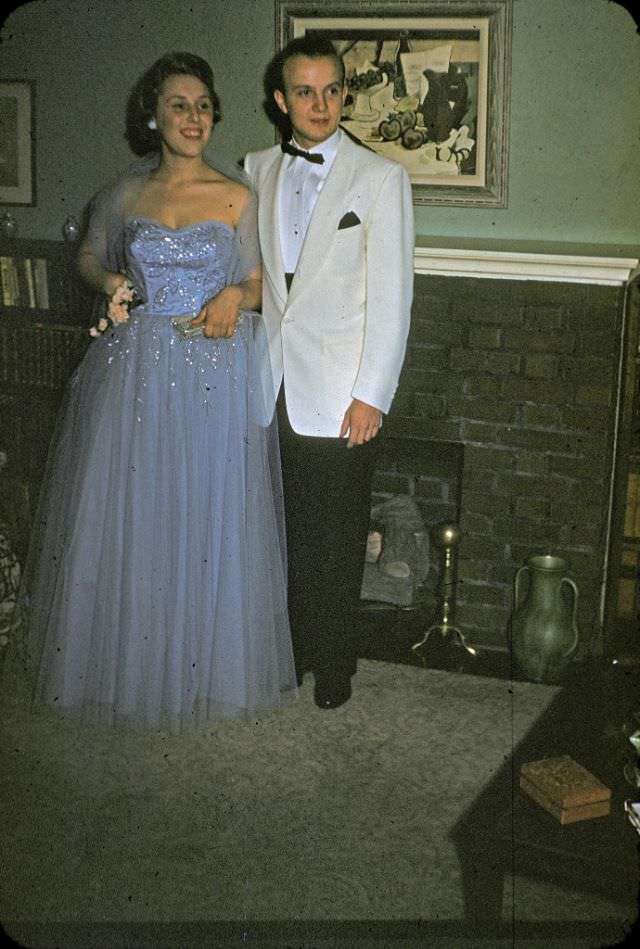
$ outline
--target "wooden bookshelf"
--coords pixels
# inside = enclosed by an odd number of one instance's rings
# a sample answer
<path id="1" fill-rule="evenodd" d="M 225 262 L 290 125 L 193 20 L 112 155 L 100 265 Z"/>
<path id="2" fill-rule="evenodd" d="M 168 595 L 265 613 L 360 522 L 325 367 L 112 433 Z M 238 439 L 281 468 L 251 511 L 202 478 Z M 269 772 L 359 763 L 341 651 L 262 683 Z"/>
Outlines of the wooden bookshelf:
<path id="1" fill-rule="evenodd" d="M 77 244 L 59 241 L 0 238 L 0 450 L 6 452 L 8 459 L 0 487 L 0 514 L 12 527 L 14 547 L 23 558 L 49 446 L 65 385 L 89 345 L 94 295 L 81 281 L 76 271 Z"/>
<path id="2" fill-rule="evenodd" d="M 53 322 L 68 325 L 89 325 L 92 294 L 84 285 L 77 273 L 75 263 L 78 248 L 78 244 L 49 240 L 0 238 L 0 322 L 12 317 L 17 320 L 42 323 Z"/>
<path id="3" fill-rule="evenodd" d="M 76 270 L 77 244 L 46 240 L 0 239 L 0 394 L 20 398 L 25 412 L 34 400 L 45 397 L 51 400 L 61 391 L 88 345 L 94 294 L 81 280 Z"/>
<path id="4" fill-rule="evenodd" d="M 636 278 L 628 290 L 623 358 L 624 362 L 622 396 L 617 435 L 617 459 L 614 483 L 614 498 L 605 615 L 605 625 L 609 653 L 640 655 L 640 278 Z"/>

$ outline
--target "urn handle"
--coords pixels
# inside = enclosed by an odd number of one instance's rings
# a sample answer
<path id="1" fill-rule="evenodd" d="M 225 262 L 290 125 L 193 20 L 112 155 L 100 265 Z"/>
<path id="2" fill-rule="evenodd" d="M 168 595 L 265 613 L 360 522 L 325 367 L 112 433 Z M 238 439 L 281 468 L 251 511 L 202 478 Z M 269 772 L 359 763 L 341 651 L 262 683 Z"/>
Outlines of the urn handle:
<path id="1" fill-rule="evenodd" d="M 518 609 L 520 605 L 520 580 L 523 573 L 525 571 L 529 572 L 529 568 L 527 564 L 525 564 L 518 569 L 515 576 L 514 587 L 514 609 Z"/>
<path id="2" fill-rule="evenodd" d="M 573 642 L 567 650 L 565 654 L 567 656 L 571 654 L 576 648 L 578 643 L 577 611 L 579 594 L 576 583 L 571 579 L 567 577 L 563 577 L 561 583 L 569 585 L 573 592 L 573 597 L 572 620 L 571 624 L 573 633 Z"/>

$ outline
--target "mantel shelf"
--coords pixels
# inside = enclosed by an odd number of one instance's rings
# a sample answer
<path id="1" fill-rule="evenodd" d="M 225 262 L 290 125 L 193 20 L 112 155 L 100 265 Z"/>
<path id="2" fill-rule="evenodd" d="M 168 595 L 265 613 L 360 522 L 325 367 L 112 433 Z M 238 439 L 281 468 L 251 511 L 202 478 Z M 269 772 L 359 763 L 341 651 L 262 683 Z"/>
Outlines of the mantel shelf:
<path id="1" fill-rule="evenodd" d="M 588 245 L 495 241 L 483 241 L 444 239 L 434 239 L 427 244 L 424 238 L 416 244 L 414 252 L 414 270 L 417 275 L 437 275 L 500 279 L 609 285 L 625 285 L 637 275 L 640 261 L 640 247 Z"/>

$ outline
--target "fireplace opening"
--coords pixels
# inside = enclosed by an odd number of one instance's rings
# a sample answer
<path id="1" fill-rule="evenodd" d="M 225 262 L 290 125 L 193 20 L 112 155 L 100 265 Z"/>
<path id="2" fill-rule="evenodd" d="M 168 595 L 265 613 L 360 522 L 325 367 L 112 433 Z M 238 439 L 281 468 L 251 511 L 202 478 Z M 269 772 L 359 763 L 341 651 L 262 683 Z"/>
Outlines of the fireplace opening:
<path id="1" fill-rule="evenodd" d="M 431 542 L 431 533 L 442 522 L 459 523 L 462 485 L 464 446 L 460 443 L 437 441 L 414 435 L 386 433 L 383 438 L 372 486 L 370 529 L 364 567 L 360 605 L 363 610 L 390 608 L 426 611 L 435 610 L 442 563 L 441 553 Z"/>

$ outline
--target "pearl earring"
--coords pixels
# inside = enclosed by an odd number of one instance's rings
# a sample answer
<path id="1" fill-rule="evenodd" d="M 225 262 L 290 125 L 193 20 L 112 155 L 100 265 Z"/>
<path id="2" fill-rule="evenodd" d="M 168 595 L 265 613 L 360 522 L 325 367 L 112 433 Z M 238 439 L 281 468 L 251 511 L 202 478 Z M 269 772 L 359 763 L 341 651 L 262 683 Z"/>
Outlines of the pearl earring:
<path id="1" fill-rule="evenodd" d="M 152 130 L 157 130 L 157 125 L 156 120 L 152 117 L 147 124 L 149 129 Z"/>

